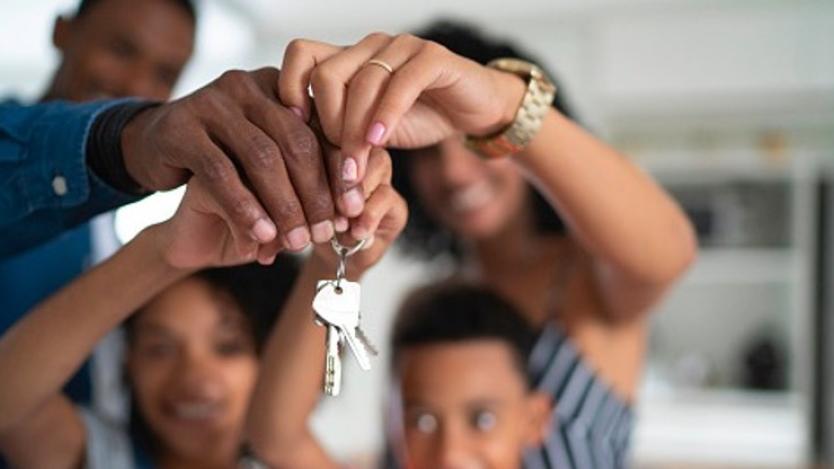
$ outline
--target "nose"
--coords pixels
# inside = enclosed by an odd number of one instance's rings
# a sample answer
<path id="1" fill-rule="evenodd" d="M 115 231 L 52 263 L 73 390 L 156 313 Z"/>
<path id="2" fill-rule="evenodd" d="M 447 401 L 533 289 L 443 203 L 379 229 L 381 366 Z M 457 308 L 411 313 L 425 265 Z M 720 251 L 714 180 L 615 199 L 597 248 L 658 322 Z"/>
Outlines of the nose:
<path id="1" fill-rule="evenodd" d="M 185 397 L 191 398 L 214 399 L 219 399 L 224 394 L 224 388 L 223 381 L 220 374 L 216 372 L 215 368 L 210 359 L 206 358 L 194 353 L 188 353 L 180 360 L 179 364 L 174 373 L 177 391 Z"/>
<path id="2" fill-rule="evenodd" d="M 169 98 L 171 90 L 166 87 L 161 85 L 155 74 L 154 65 L 138 60 L 129 67 L 126 74 L 123 75 L 121 85 L 118 93 L 123 96 L 132 96 L 163 101 Z"/>
<path id="3" fill-rule="evenodd" d="M 439 433 L 439 442 L 438 453 L 439 467 L 443 469 L 469 469 L 477 467 L 477 461 L 472 452 L 472 448 L 466 433 L 463 429 L 450 425 L 441 429 Z"/>
<path id="4" fill-rule="evenodd" d="M 439 151 L 440 175 L 445 182 L 450 186 L 461 185 L 472 179 L 472 177 L 478 173 L 480 167 L 483 163 L 479 158 L 463 144 L 462 140 L 456 138 L 454 139 L 448 139 L 439 145 Z"/>

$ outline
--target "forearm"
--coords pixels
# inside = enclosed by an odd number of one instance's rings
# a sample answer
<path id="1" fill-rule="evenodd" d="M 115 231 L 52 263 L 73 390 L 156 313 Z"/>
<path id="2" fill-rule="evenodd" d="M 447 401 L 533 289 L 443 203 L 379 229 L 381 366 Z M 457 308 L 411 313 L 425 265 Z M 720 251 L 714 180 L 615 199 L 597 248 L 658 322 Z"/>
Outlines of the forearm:
<path id="1" fill-rule="evenodd" d="M 696 245 L 691 225 L 676 203 L 645 173 L 613 149 L 597 139 L 557 112 L 551 109 L 545 118 L 541 130 L 525 151 L 515 157 L 523 170 L 556 206 L 580 244 L 597 260 L 637 283 L 664 284 L 677 277 L 692 260 L 696 249 Z"/>
<path id="2" fill-rule="evenodd" d="M 134 107 L 138 104 L 128 100 L 115 100 L 79 104 L 62 102 L 52 102 L 29 106 L 10 104 L 0 105 L 0 145 L 4 169 L 0 177 L 0 258 L 12 255 L 46 241 L 72 227 L 110 209 L 138 200 L 140 196 L 110 183 L 119 180 L 111 175 L 114 164 L 101 164 L 122 156 L 108 150 L 115 145 L 106 145 L 107 136 L 114 133 L 119 124 L 112 117 L 118 109 Z M 100 171 L 93 170 L 87 161 L 91 150 L 99 157 L 94 159 Z M 119 148 L 117 134 L 115 147 Z M 99 132 L 109 128 L 112 132 Z"/>
<path id="3" fill-rule="evenodd" d="M 0 387 L 0 433 L 4 432 L 56 393 L 89 354 L 99 339 L 160 291 L 188 273 L 168 266 L 160 254 L 155 237 L 157 227 L 152 227 L 122 248 L 118 253 L 43 302 L 25 316 L 0 339 L 0 382 L 10 384 Z"/>
<path id="4" fill-rule="evenodd" d="M 252 399 L 246 426 L 246 437 L 256 454 L 273 467 L 326 467 L 333 464 L 315 440 L 309 429 L 309 419 L 315 408 L 320 397 L 324 367 L 325 345 L 325 328 L 316 325 L 311 307 L 317 282 L 322 279 L 332 278 L 335 269 L 312 255 L 304 267 L 264 350 L 259 377 Z"/>

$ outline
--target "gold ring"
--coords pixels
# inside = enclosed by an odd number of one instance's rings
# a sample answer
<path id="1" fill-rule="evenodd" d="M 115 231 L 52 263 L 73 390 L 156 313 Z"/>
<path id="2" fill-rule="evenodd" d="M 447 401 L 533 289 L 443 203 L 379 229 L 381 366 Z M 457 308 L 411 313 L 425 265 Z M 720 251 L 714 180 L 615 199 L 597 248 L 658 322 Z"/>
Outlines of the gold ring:
<path id="1" fill-rule="evenodd" d="M 375 65 L 380 67 L 387 71 L 388 73 L 393 74 L 394 70 L 392 66 L 385 62 L 381 60 L 376 59 L 372 59 L 367 62 L 367 65 Z"/>

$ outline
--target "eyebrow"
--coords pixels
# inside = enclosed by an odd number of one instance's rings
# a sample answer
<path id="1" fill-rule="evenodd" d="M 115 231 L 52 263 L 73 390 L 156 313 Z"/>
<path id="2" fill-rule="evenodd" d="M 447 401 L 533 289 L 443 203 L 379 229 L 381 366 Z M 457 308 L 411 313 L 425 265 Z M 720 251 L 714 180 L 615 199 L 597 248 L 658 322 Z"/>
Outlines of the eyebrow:
<path id="1" fill-rule="evenodd" d="M 138 336 L 140 334 L 162 335 L 167 336 L 173 336 L 172 332 L 166 327 L 157 323 L 151 322 L 140 322 L 135 325 L 135 329 L 134 336 Z"/>

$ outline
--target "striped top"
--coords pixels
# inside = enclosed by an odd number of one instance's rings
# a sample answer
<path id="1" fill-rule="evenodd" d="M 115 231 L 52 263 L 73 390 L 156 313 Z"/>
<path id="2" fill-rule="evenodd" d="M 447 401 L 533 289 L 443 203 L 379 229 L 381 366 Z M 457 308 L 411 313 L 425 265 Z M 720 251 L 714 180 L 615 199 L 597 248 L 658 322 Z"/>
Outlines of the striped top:
<path id="1" fill-rule="evenodd" d="M 626 467 L 629 442 L 634 419 L 631 407 L 614 394 L 610 387 L 601 381 L 583 360 L 577 349 L 564 332 L 555 325 L 548 325 L 542 332 L 530 356 L 529 369 L 536 387 L 550 396 L 555 405 L 549 436 L 543 446 L 525 454 L 524 465 L 527 469 L 600 469 Z"/>

